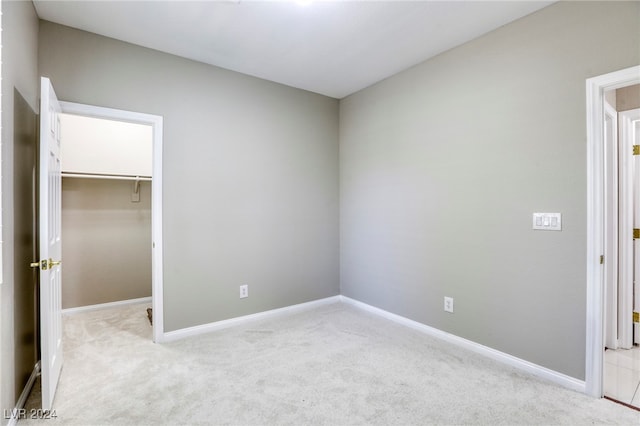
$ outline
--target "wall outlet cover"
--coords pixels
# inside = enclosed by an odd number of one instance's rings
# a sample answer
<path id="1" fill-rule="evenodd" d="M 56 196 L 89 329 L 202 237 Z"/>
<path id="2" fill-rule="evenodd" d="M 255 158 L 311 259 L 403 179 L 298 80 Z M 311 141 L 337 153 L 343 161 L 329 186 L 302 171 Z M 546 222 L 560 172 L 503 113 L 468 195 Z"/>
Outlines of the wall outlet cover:
<path id="1" fill-rule="evenodd" d="M 452 313 L 454 312 L 454 299 L 451 297 L 446 297 L 445 295 L 444 300 L 444 311 Z"/>
<path id="2" fill-rule="evenodd" d="M 240 298 L 244 298 L 248 297 L 248 285 L 241 285 L 240 288 Z"/>

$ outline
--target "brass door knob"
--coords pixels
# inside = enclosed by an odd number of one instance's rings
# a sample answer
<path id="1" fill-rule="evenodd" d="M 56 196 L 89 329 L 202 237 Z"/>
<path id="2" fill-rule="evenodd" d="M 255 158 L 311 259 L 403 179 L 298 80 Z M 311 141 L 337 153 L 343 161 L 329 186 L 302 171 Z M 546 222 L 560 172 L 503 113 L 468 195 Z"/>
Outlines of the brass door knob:
<path id="1" fill-rule="evenodd" d="M 44 270 L 50 269 L 54 266 L 61 265 L 62 261 L 54 261 L 50 258 L 51 259 L 40 261 L 42 262 L 34 262 L 30 263 L 30 267 L 35 268 L 41 267 L 43 271 Z"/>
<path id="2" fill-rule="evenodd" d="M 54 266 L 61 265 L 62 262 L 60 261 L 54 261 L 50 258 L 48 261 L 48 268 L 50 269 Z"/>

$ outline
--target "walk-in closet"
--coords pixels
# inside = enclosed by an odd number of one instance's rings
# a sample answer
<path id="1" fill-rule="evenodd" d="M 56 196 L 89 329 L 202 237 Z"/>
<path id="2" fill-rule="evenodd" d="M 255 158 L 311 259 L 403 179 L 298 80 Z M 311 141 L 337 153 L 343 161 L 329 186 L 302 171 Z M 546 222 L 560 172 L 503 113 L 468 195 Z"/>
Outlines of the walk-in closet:
<path id="1" fill-rule="evenodd" d="M 62 309 L 69 309 L 149 297 L 152 293 L 151 233 L 152 127 L 148 125 L 68 114 L 61 114 L 62 200 Z"/>

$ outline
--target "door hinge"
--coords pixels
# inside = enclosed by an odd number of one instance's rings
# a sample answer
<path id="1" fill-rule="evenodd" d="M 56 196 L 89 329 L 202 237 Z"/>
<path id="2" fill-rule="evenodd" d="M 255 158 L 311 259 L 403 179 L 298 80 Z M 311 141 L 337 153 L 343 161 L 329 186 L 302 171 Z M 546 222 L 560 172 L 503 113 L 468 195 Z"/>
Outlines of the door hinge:
<path id="1" fill-rule="evenodd" d="M 640 313 L 634 311 L 633 314 L 633 322 L 636 323 L 640 323 Z"/>
<path id="2" fill-rule="evenodd" d="M 600 255 L 600 264 L 604 264 L 604 255 Z"/>
<path id="3" fill-rule="evenodd" d="M 640 155 L 640 145 L 633 145 L 633 155 Z"/>
<path id="4" fill-rule="evenodd" d="M 633 231 L 633 238 L 636 239 L 640 239 L 640 229 L 636 228 L 634 228 Z"/>

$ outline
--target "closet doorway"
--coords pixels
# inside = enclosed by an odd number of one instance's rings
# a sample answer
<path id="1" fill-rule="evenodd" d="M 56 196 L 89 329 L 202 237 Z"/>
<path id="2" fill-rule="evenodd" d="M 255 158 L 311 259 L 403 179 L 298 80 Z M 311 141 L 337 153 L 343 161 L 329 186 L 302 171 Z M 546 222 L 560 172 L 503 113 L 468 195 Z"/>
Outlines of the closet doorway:
<path id="1" fill-rule="evenodd" d="M 153 115 L 67 102 L 61 102 L 62 179 L 63 255 L 64 259 L 62 303 L 64 309 L 81 309 L 143 300 L 150 296 L 153 312 L 153 341 L 160 342 L 163 336 L 162 281 L 162 154 L 162 117 Z"/>

